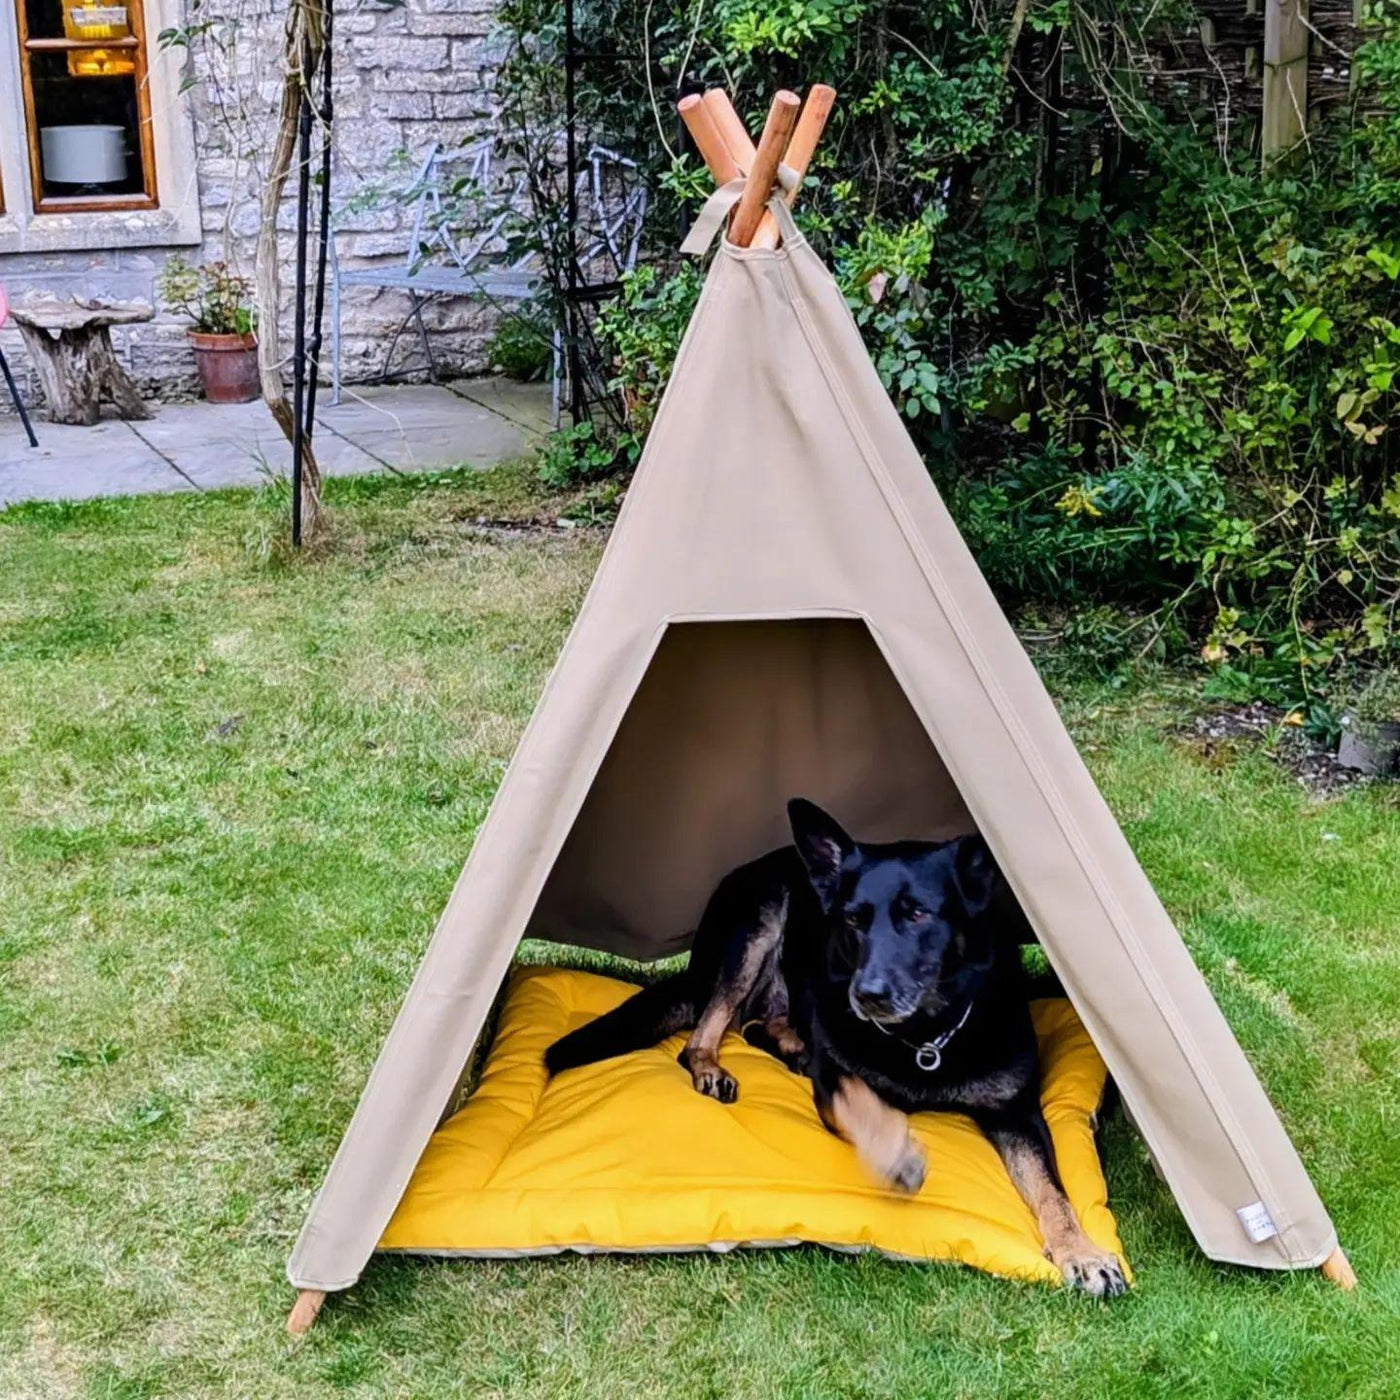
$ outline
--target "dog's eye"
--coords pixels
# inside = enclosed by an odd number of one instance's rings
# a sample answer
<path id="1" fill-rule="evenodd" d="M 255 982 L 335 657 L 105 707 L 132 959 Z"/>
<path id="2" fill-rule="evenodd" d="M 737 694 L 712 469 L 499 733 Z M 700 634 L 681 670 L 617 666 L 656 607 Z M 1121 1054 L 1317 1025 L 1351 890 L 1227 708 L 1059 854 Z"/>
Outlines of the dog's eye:
<path id="1" fill-rule="evenodd" d="M 904 911 L 905 917 L 908 921 L 917 922 L 925 920 L 931 917 L 930 912 L 920 905 L 912 903 L 906 906 Z"/>
<path id="2" fill-rule="evenodd" d="M 862 910 L 856 909 L 844 911 L 843 918 L 847 927 L 858 932 L 864 928 L 866 921 Z"/>

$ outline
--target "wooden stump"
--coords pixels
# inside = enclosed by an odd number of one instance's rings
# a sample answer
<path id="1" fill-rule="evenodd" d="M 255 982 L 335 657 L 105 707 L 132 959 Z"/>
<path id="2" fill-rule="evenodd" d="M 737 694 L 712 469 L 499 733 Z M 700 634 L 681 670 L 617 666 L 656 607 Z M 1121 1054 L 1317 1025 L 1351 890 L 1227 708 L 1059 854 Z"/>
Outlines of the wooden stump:
<path id="1" fill-rule="evenodd" d="M 49 298 L 11 307 L 11 316 L 20 331 L 41 385 L 51 422 L 75 425 L 91 425 L 99 422 L 101 398 L 108 396 L 124 419 L 146 419 L 151 416 L 137 390 L 117 360 L 110 340 L 110 326 L 147 322 L 155 314 L 149 307 Z"/>

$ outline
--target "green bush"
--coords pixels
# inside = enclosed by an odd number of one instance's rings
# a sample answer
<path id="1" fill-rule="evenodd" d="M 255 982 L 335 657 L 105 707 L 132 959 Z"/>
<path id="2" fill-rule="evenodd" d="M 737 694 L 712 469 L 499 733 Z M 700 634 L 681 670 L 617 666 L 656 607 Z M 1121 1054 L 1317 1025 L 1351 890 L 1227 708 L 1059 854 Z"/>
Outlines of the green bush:
<path id="1" fill-rule="evenodd" d="M 644 266 L 625 278 L 622 297 L 600 310 L 599 329 L 612 354 L 615 374 L 611 386 L 623 396 L 630 430 L 643 435 L 650 426 L 672 368 L 679 345 L 697 301 L 702 283 L 698 263 L 685 263 L 666 277 L 654 266 Z"/>
<path id="2" fill-rule="evenodd" d="M 1353 707 L 1356 718 L 1364 724 L 1383 724 L 1400 722 L 1400 670 L 1388 668 L 1375 672 L 1359 692 Z"/>
<path id="3" fill-rule="evenodd" d="M 1262 172 L 1247 120 L 1222 142 L 1213 116 L 1162 68 L 1173 44 L 1194 44 L 1200 21 L 1182 0 L 1145 8 L 1088 0 L 863 4 L 863 0 L 719 0 L 713 7 L 615 0 L 589 7 L 587 47 L 617 47 L 644 33 L 656 70 L 614 75 L 592 109 L 638 151 L 675 129 L 666 107 L 681 79 L 725 84 L 755 130 L 773 85 L 829 81 L 840 91 L 836 110 L 799 206 L 800 222 L 837 274 L 877 370 L 1002 599 L 1080 606 L 1100 600 L 1131 604 L 1214 666 L 1216 691 L 1302 705 L 1325 728 L 1328 696 L 1351 670 L 1393 655 L 1400 584 L 1400 454 L 1394 433 L 1400 341 L 1400 42 L 1393 0 L 1369 7 L 1369 39 L 1355 57 L 1357 107 L 1313 128 L 1306 143 Z M 674 231 L 710 185 L 691 156 L 644 156 L 664 170 L 650 228 L 659 246 L 600 324 L 635 435 L 646 432 L 699 286 L 697 269 L 669 257 Z M 538 0 L 507 0 L 516 67 L 534 82 L 557 56 L 557 33 L 538 23 Z M 1060 44 L 1076 102 L 1046 101 L 1041 74 Z"/>
<path id="4" fill-rule="evenodd" d="M 519 311 L 508 312 L 500 317 L 490 348 L 489 358 L 492 369 L 512 379 L 528 383 L 547 378 L 552 362 L 551 329 L 547 318 L 541 310 L 527 304 Z"/>
<path id="5" fill-rule="evenodd" d="M 589 421 L 552 433 L 540 454 L 538 471 L 541 481 L 558 488 L 571 488 L 607 475 L 618 467 L 618 448 Z"/>

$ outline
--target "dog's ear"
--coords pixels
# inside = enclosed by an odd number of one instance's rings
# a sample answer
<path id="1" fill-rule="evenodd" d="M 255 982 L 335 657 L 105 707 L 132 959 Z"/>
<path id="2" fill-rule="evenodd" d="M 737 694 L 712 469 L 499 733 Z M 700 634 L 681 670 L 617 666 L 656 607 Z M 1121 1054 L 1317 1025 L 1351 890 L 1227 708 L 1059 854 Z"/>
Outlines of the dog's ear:
<path id="1" fill-rule="evenodd" d="M 954 870 L 959 896 L 968 915 L 974 917 L 985 911 L 989 904 L 997 883 L 999 872 L 994 856 L 980 832 L 957 838 L 954 854 Z"/>
<path id="2" fill-rule="evenodd" d="M 807 870 L 810 881 L 824 908 L 830 909 L 837 891 L 842 862 L 855 848 L 855 843 L 834 819 L 812 802 L 798 798 L 788 802 L 787 809 L 795 845 Z"/>

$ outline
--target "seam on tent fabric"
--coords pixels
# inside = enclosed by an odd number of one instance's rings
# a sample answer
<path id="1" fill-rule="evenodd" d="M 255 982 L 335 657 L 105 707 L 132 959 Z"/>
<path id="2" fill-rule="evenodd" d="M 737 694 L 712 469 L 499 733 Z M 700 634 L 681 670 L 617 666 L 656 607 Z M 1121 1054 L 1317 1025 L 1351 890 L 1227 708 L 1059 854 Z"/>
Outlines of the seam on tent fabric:
<path id="1" fill-rule="evenodd" d="M 623 507 L 588 591 L 571 628 L 569 636 L 561 650 L 543 687 L 535 708 L 493 797 L 492 802 L 477 832 L 457 882 L 426 946 L 418 970 L 405 993 L 399 1014 L 403 1014 L 412 999 L 418 978 L 427 962 L 443 918 L 458 888 L 464 882 L 481 833 L 490 821 L 499 794 L 507 788 L 516 760 L 534 726 L 534 721 L 554 687 L 556 679 L 563 669 L 562 664 L 570 648 L 569 643 L 589 609 L 590 600 L 594 597 L 598 584 L 608 569 L 609 561 L 614 552 L 611 546 L 618 533 L 632 499 L 640 495 L 646 484 L 645 479 L 639 483 L 635 480 Z M 288 1259 L 287 1270 L 289 1281 L 297 1283 L 291 1272 L 299 1260 L 310 1251 L 312 1241 L 322 1234 L 319 1217 L 322 1200 L 342 1171 L 342 1161 L 360 1105 L 364 1103 L 377 1083 L 385 1049 L 381 1046 L 381 1052 L 372 1066 L 356 1109 L 327 1170 L 320 1188 L 314 1197 L 300 1232 Z M 660 426 L 665 427 L 664 406 L 674 384 L 682 377 L 680 371 L 693 353 L 693 346 L 702 323 L 710 317 L 713 305 L 720 301 L 724 293 L 723 279 L 715 277 L 712 269 L 676 357 L 671 375 L 655 420 Z M 422 1151 L 422 1145 L 408 1174 L 399 1185 L 388 1213 L 379 1226 L 380 1235 L 401 1198 Z M 665 438 L 654 432 L 648 443 L 648 451 L 659 455 L 665 444 Z M 335 1291 L 352 1286 L 359 1276 L 359 1272 L 347 1282 L 337 1285 L 325 1285 L 328 1291 Z M 649 665 L 657 644 L 654 639 L 641 675 Z M 463 1057 L 463 1065 L 475 1047 L 477 1037 L 473 1037 L 472 1045 L 468 1046 Z M 365 1254 L 366 1259 L 374 1252 L 373 1242 Z M 604 754 L 615 736 L 615 729 L 604 749 Z M 635 685 L 628 697 L 628 707 L 635 693 Z M 589 780 L 589 787 L 596 776 L 596 767 Z M 455 1075 L 460 1076 L 461 1070 L 459 1065 Z M 664 625 L 658 635 L 664 634 Z"/>
<path id="2" fill-rule="evenodd" d="M 905 538 L 905 542 L 940 601 L 969 663 L 1011 737 L 1021 739 L 1016 747 L 1060 827 L 1096 897 L 1146 989 L 1152 992 L 1198 1083 L 1253 1186 L 1259 1192 L 1280 1232 L 1280 1244 L 1294 1229 L 1268 1173 L 1223 1100 L 1223 1094 L 1214 1076 L 1197 1068 L 1200 1050 L 1158 978 L 1143 966 L 1142 948 L 1115 896 L 1107 889 L 1099 866 L 1035 744 L 990 669 L 954 599 L 949 594 L 940 569 L 926 548 L 875 446 L 864 429 L 810 319 L 804 298 L 794 283 L 789 265 L 778 265 L 799 325 L 847 426 Z M 1192 1214 L 1177 1200 L 1184 1215 Z"/>
<path id="3" fill-rule="evenodd" d="M 491 820 L 497 798 L 501 792 L 507 790 L 513 770 L 539 715 L 546 707 L 546 701 L 554 689 L 558 678 L 565 669 L 564 662 L 571 649 L 571 644 L 583 621 L 590 612 L 590 605 L 615 553 L 611 546 L 618 535 L 627 509 L 632 500 L 640 498 L 650 478 L 645 476 L 641 482 L 635 481 L 616 523 L 613 531 L 585 598 L 576 615 L 569 634 L 542 689 L 540 697 L 502 778 L 486 815 L 477 833 L 478 841 L 481 832 Z M 720 300 L 724 292 L 723 280 L 712 276 L 708 280 L 678 353 L 665 393 L 669 395 L 672 385 L 681 377 L 680 372 L 690 356 L 701 325 L 710 316 L 713 305 Z M 654 633 L 643 663 L 627 695 L 627 703 L 623 708 L 596 762 L 591 765 L 581 805 L 596 778 L 598 770 L 616 736 L 616 730 L 635 696 L 636 690 L 650 665 L 661 637 L 665 632 L 666 624 L 664 620 Z M 322 1187 L 313 1203 L 312 1212 L 303 1228 L 303 1233 L 308 1239 L 315 1233 L 316 1225 L 315 1219 L 321 1196 L 328 1187 L 340 1161 L 341 1151 L 337 1150 Z M 423 1150 L 422 1145 L 407 1173 L 398 1184 L 388 1213 L 380 1224 L 376 1240 L 383 1231 L 405 1190 Z M 472 848 L 449 898 L 449 906 L 459 887 L 465 881 L 478 842 L 474 840 Z M 375 1085 L 383 1058 L 382 1052 L 372 1068 L 361 1099 L 367 1098 L 371 1088 Z M 654 452 L 658 457 L 665 448 L 666 437 L 656 433 L 648 443 L 648 454 Z M 427 962 L 437 930 L 435 930 L 420 964 L 420 973 Z M 537 903 L 540 892 L 547 877 L 547 872 L 535 890 L 531 906 Z M 475 1047 L 477 1037 L 473 1036 L 472 1044 L 466 1048 L 462 1063 L 465 1064 Z M 662 427 L 666 426 L 663 412 L 665 396 L 662 404 L 658 408 L 657 421 Z M 416 975 L 405 997 L 404 1009 L 412 997 L 414 985 L 418 979 Z M 300 1251 L 300 1237 L 289 1264 L 295 1259 Z M 577 808 L 569 818 L 569 830 L 577 818 Z M 455 1075 L 460 1076 L 462 1070 L 459 1065 Z M 349 1135 L 347 1130 L 346 1138 L 342 1139 L 342 1149 Z M 425 995 L 443 995 L 429 991 Z M 374 1246 L 370 1245 L 369 1254 L 373 1253 Z"/>
<path id="4" fill-rule="evenodd" d="M 799 620 L 842 620 L 865 621 L 865 614 L 855 609 L 831 607 L 813 607 L 815 608 L 767 610 L 760 612 L 694 612 L 670 614 L 666 619 L 669 624 L 690 625 Z"/>
<path id="5" fill-rule="evenodd" d="M 801 297 L 794 297 L 794 309 L 840 410 L 897 522 L 906 543 L 937 596 L 976 676 L 1016 745 L 1092 889 L 1142 983 L 1147 987 L 1184 1054 L 1190 1069 L 1252 1184 L 1266 1203 L 1282 1237 L 1295 1228 L 1266 1169 L 1226 1105 L 1215 1076 L 1197 1069 L 1201 1049 L 1147 959 L 1127 916 L 1103 878 L 1102 870 L 1029 731 L 1025 728 L 948 591 L 942 572 L 924 544 L 873 443 L 858 419 L 818 336 L 813 335 Z M 1177 1201 L 1184 1215 L 1194 1214 Z"/>

